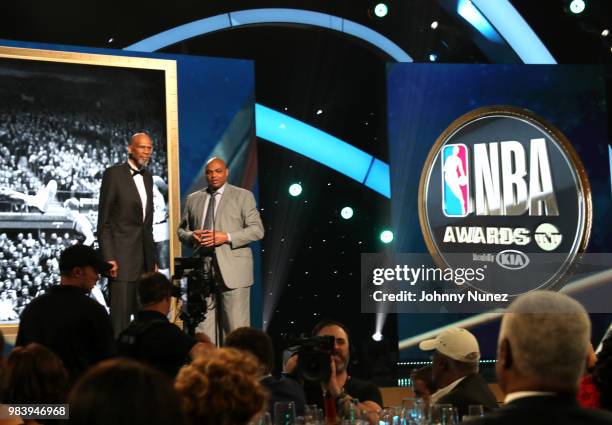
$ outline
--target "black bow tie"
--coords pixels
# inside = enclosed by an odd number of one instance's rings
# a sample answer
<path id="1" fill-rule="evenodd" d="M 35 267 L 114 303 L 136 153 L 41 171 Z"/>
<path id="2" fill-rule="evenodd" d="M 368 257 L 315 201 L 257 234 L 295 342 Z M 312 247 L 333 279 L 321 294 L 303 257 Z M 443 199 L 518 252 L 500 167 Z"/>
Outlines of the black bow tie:
<path id="1" fill-rule="evenodd" d="M 131 169 L 131 172 L 133 177 L 139 174 L 142 175 L 143 175 L 144 171 L 144 169 L 139 170 Z"/>

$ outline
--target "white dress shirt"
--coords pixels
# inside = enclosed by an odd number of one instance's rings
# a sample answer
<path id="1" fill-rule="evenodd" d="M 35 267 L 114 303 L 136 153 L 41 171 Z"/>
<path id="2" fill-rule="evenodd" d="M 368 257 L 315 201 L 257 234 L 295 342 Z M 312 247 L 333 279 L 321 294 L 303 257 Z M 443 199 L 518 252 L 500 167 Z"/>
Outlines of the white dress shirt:
<path id="1" fill-rule="evenodd" d="M 518 399 L 523 398 L 529 397 L 544 396 L 553 396 L 558 394 L 554 392 L 536 391 L 519 391 L 515 392 L 509 393 L 505 396 L 504 405 Z"/>
<path id="2" fill-rule="evenodd" d="M 128 162 L 131 172 L 133 178 L 137 188 L 142 204 L 143 222 L 145 221 L 146 215 L 147 195 L 143 175 L 141 174 L 133 175 L 133 171 L 139 171 Z"/>

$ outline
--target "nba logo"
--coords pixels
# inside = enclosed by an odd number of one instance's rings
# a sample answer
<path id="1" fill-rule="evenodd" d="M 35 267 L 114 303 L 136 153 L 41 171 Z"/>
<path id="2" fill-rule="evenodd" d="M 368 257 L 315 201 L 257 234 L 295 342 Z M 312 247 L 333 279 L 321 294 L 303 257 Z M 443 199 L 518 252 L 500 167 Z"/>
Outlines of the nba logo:
<path id="1" fill-rule="evenodd" d="M 442 208 L 445 215 L 449 217 L 464 217 L 468 215 L 469 209 L 469 186 L 468 153 L 466 145 L 462 144 L 448 144 L 443 147 L 441 159 L 442 161 Z"/>

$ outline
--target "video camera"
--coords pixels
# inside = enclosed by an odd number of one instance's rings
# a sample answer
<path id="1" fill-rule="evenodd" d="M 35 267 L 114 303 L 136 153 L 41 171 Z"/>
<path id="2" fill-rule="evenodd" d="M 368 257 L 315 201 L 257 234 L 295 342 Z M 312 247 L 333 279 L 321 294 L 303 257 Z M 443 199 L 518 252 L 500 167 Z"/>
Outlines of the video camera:
<path id="1" fill-rule="evenodd" d="M 335 340 L 333 336 L 307 336 L 303 335 L 299 337 L 288 337 L 289 350 L 298 355 L 298 359 L 296 371 L 297 375 L 307 381 L 316 382 L 328 382 L 331 375 L 330 358 L 333 352 Z"/>
<path id="2" fill-rule="evenodd" d="M 184 323 L 190 335 L 195 335 L 195 330 L 198 324 L 206 319 L 207 306 L 206 299 L 211 295 L 214 290 L 214 282 L 212 268 L 212 264 L 208 264 L 200 257 L 178 257 L 174 259 L 174 269 L 175 273 L 172 279 L 177 280 L 187 279 L 186 300 L 186 304 L 181 312 L 180 316 Z M 178 289 L 179 297 L 181 291 L 179 286 L 174 286 Z"/>

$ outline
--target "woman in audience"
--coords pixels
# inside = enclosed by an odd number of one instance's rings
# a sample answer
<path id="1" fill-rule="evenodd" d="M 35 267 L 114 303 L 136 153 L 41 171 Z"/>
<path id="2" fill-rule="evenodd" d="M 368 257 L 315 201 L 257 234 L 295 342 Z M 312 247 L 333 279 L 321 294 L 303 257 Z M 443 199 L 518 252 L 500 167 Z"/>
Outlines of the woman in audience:
<path id="1" fill-rule="evenodd" d="M 60 359 L 51 351 L 38 343 L 32 343 L 22 347 L 16 347 L 9 356 L 5 366 L 2 387 L 2 404 L 62 404 L 66 402 L 66 396 L 68 389 L 68 375 Z M 22 422 L 19 418 L 18 423 L 32 424 L 47 423 L 48 421 L 26 420 Z"/>
<path id="2" fill-rule="evenodd" d="M 70 425 L 180 425 L 184 424 L 178 396 L 172 387 L 172 383 L 166 376 L 150 367 L 128 359 L 112 359 L 100 363 L 92 368 L 79 379 L 70 393 L 68 400 L 70 408 Z"/>
<path id="3" fill-rule="evenodd" d="M 181 398 L 184 411 L 190 424 L 195 425 L 245 425 L 256 415 L 264 409 L 266 400 L 266 393 L 259 380 L 259 365 L 256 359 L 251 355 L 232 348 L 222 348 L 211 353 L 208 357 L 195 359 L 191 364 L 183 367 L 176 378 L 175 386 Z"/>

